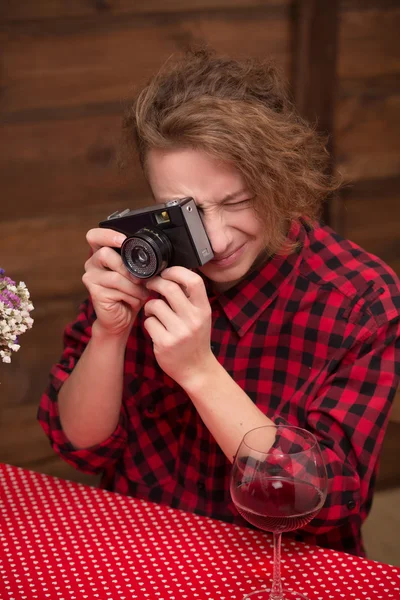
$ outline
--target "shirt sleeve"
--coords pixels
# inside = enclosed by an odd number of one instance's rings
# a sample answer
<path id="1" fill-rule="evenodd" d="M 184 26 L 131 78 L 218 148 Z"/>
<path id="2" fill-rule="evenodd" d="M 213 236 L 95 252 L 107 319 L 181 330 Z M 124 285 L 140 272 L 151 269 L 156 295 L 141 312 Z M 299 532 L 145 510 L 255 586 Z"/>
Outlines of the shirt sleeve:
<path id="1" fill-rule="evenodd" d="M 317 397 L 310 401 L 307 412 L 307 426 L 316 436 L 320 445 L 328 474 L 328 494 L 324 506 L 315 518 L 302 531 L 315 535 L 325 534 L 351 518 L 359 528 L 370 507 L 371 489 L 374 485 L 377 466 L 391 407 L 399 381 L 400 373 L 400 332 L 399 319 L 382 325 L 373 335 L 366 336 L 357 342 L 324 383 Z"/>
<path id="2" fill-rule="evenodd" d="M 99 444 L 87 449 L 76 449 L 71 443 L 62 430 L 58 408 L 58 394 L 63 384 L 67 380 L 91 338 L 92 325 L 96 317 L 92 302 L 88 299 L 81 306 L 76 320 L 64 329 L 64 349 L 59 362 L 51 369 L 48 386 L 41 398 L 38 411 L 38 420 L 49 440 L 52 447 L 57 454 L 74 467 L 87 473 L 94 474 L 101 473 L 106 470 L 118 459 L 127 439 L 126 414 L 122 406 L 119 422 L 115 430 L 108 439 Z"/>

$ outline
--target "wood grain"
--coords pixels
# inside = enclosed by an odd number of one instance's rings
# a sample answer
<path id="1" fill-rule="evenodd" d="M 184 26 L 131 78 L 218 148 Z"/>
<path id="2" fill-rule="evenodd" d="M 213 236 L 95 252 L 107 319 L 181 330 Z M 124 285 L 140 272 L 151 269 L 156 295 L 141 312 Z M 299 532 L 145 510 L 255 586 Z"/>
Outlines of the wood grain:
<path id="1" fill-rule="evenodd" d="M 330 135 L 334 127 L 337 51 L 337 43 L 339 24 L 339 0 L 331 0 L 328 4 L 322 0 L 300 0 L 294 4 L 296 10 L 293 46 L 294 53 L 292 81 L 296 105 L 301 115 L 311 123 L 316 123 L 317 130 L 328 137 L 327 147 L 330 155 L 330 162 L 326 171 L 332 174 L 335 157 L 334 136 Z M 323 218 L 325 223 L 332 225 L 331 199 L 324 203 Z"/>
<path id="2" fill-rule="evenodd" d="M 400 176 L 389 178 L 370 179 L 354 182 L 343 189 L 342 194 L 345 216 L 344 235 L 370 252 L 378 256 L 383 260 L 400 276 L 400 239 L 399 232 Z"/>
<path id="3" fill-rule="evenodd" d="M 268 12 L 260 8 L 237 13 L 229 11 L 223 14 L 194 16 L 182 14 L 158 22 L 136 19 L 111 20 L 99 25 L 90 20 L 85 23 L 80 21 L 46 27 L 42 25 L 12 29 L 2 36 L 0 42 L 3 46 L 2 109 L 3 121 L 10 114 L 25 112 L 33 119 L 35 110 L 53 109 L 57 107 L 73 107 L 98 103 L 112 103 L 125 101 L 131 94 L 133 87 L 146 80 L 169 57 L 193 44 L 209 44 L 220 52 L 233 52 L 238 55 L 272 55 L 288 72 L 289 50 L 289 33 L 288 20 L 283 17 L 268 21 Z"/>
<path id="4" fill-rule="evenodd" d="M 75 216 L 78 224 L 82 213 L 89 214 L 92 209 L 99 208 L 92 218 L 94 224 L 99 215 L 104 218 L 115 210 L 128 207 L 135 208 L 142 204 L 142 199 L 149 196 L 148 186 L 137 163 L 133 161 L 123 172 L 116 167 L 116 157 L 119 150 L 122 112 L 116 114 L 98 115 L 63 120 L 16 123 L 0 126 L 0 167 L 1 193 L 3 201 L 1 222 L 55 215 Z"/>
<path id="5" fill-rule="evenodd" d="M 364 179 L 392 177 L 400 173 L 400 120 L 399 116 L 400 104 L 400 89 L 396 95 L 385 96 L 361 93 L 352 96 L 342 97 L 337 103 L 334 134 L 336 149 L 337 166 L 346 180 L 355 181 Z"/>
<path id="6" fill-rule="evenodd" d="M 42 298 L 38 301 L 32 293 L 34 308 L 32 315 L 35 321 L 32 329 L 25 333 L 20 350 L 13 354 L 11 365 L 0 363 L 1 381 L 0 391 L 1 397 L 0 409 L 8 407 L 33 403 L 36 406 L 43 391 L 47 384 L 49 371 L 51 367 L 60 357 L 62 350 L 62 333 L 67 322 L 71 322 L 76 316 L 80 304 L 85 295 L 83 288 L 61 298 L 54 295 L 46 299 Z"/>
<path id="7" fill-rule="evenodd" d="M 181 13 L 185 12 L 219 10 L 231 11 L 236 8 L 248 9 L 256 7 L 268 8 L 271 12 L 277 9 L 285 9 L 289 4 L 289 0 L 148 0 L 144 2 L 132 2 L 132 0 L 91 0 L 84 2 L 80 0 L 42 0 L 33 4 L 30 0 L 19 0 L 17 4 L 14 0 L 3 0 L 0 15 L 5 21 L 40 20 L 49 19 L 64 19 L 73 17 L 102 16 L 108 17 L 116 15 L 127 15 L 154 14 L 177 12 Z"/>
<path id="8" fill-rule="evenodd" d="M 342 11 L 338 45 L 338 77 L 342 80 L 362 79 L 364 87 L 368 88 L 370 82 L 376 78 L 386 77 L 391 75 L 397 77 L 400 72 L 400 45 L 398 41 L 400 24 L 400 8 L 397 2 L 397 7 L 386 10 L 376 6 L 375 10 L 362 11 L 356 10 Z"/>

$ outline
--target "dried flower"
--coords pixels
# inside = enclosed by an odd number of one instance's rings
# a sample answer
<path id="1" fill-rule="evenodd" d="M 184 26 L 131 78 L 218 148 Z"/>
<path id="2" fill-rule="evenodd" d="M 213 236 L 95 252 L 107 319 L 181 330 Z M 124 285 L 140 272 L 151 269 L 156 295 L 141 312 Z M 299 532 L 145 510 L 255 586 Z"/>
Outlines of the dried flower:
<path id="1" fill-rule="evenodd" d="M 33 309 L 33 305 L 30 301 L 30 294 L 24 282 L 20 282 L 18 285 L 8 277 L 6 277 L 3 269 L 0 269 L 0 357 L 3 362 L 7 363 L 11 363 L 11 352 L 19 350 L 18 337 L 20 335 L 32 327 L 33 323 L 30 313 Z"/>

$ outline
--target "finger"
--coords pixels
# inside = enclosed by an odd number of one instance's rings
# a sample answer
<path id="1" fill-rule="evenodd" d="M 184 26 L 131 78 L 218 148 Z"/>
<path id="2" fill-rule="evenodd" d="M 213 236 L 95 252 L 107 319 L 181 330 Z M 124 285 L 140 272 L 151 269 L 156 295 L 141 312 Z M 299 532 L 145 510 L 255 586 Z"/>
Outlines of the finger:
<path id="1" fill-rule="evenodd" d="M 82 278 L 83 282 L 90 292 L 91 291 L 91 287 L 95 285 L 107 290 L 114 289 L 130 296 L 138 298 L 142 302 L 146 301 L 150 295 L 147 289 L 142 285 L 138 285 L 116 271 L 100 269 L 92 269 L 85 273 Z"/>
<path id="2" fill-rule="evenodd" d="M 145 287 L 149 290 L 156 292 L 164 297 L 174 312 L 182 316 L 193 310 L 193 306 L 189 300 L 186 285 L 184 290 L 183 286 L 173 281 L 162 278 L 159 276 L 147 281 Z"/>
<path id="3" fill-rule="evenodd" d="M 154 316 L 151 316 L 144 320 L 144 326 L 146 330 L 149 334 L 154 344 L 160 346 L 168 346 L 169 342 L 169 334 L 162 323 Z"/>
<path id="4" fill-rule="evenodd" d="M 177 335 L 182 328 L 182 321 L 165 301 L 161 299 L 151 299 L 144 305 L 144 314 L 148 317 L 154 316 L 163 326 L 168 332 Z"/>
<path id="5" fill-rule="evenodd" d="M 87 232 L 86 237 L 87 241 L 94 252 L 96 252 L 102 247 L 115 247 L 119 248 L 127 237 L 123 234 L 115 231 L 111 229 L 103 228 L 93 228 Z"/>
<path id="6" fill-rule="evenodd" d="M 97 302 L 101 302 L 104 304 L 110 303 L 111 304 L 115 304 L 119 302 L 122 302 L 131 307 L 134 312 L 139 312 L 139 311 L 143 305 L 143 301 L 138 298 L 115 289 L 108 289 L 105 297 L 103 288 L 94 284 L 90 290 L 90 294 L 95 306 Z"/>
<path id="7" fill-rule="evenodd" d="M 117 272 L 124 277 L 137 284 L 143 281 L 131 274 L 124 264 L 120 255 L 116 251 L 109 247 L 104 246 L 97 250 L 93 256 L 86 261 L 85 265 L 85 269 L 88 270 L 93 266 L 97 268 L 101 268 Z"/>
<path id="8" fill-rule="evenodd" d="M 176 266 L 165 269 L 161 274 L 162 279 L 177 282 L 180 286 L 185 288 L 185 294 L 193 305 L 200 308 L 209 308 L 210 304 L 208 299 L 206 290 L 203 279 L 198 274 L 183 267 L 177 266 Z"/>

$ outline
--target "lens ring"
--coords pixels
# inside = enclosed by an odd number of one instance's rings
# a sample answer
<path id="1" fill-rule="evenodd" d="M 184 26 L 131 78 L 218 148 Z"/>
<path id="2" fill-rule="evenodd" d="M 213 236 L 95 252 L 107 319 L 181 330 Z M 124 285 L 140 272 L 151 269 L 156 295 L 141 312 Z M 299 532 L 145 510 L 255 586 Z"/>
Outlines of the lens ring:
<path id="1" fill-rule="evenodd" d="M 172 254 L 172 246 L 170 241 L 166 235 L 161 231 L 155 229 L 143 228 L 137 232 L 131 237 L 126 239 L 121 246 L 121 256 L 124 263 L 128 270 L 136 277 L 144 279 L 149 278 L 157 274 L 167 267 L 170 262 Z M 142 260 L 144 254 L 147 258 L 147 261 Z"/>

